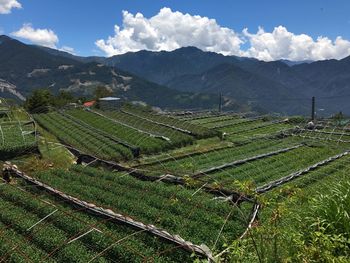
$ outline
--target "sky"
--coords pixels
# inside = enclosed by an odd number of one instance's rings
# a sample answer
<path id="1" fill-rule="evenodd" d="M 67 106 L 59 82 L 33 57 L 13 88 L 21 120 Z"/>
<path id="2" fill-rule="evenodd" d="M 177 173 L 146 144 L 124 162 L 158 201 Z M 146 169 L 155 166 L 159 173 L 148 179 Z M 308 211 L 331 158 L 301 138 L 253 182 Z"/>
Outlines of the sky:
<path id="1" fill-rule="evenodd" d="M 282 59 L 298 61 L 309 60 L 340 59 L 350 55 L 350 0 L 344 0 L 196 0 L 69 0 L 0 0 L 0 33 L 8 35 L 26 43 L 36 44 L 67 51 L 77 55 L 86 56 L 92 55 L 109 56 L 146 49 L 155 51 L 166 50 L 170 51 L 183 46 L 195 46 L 205 51 L 213 51 L 221 54 L 252 57 L 267 61 Z"/>

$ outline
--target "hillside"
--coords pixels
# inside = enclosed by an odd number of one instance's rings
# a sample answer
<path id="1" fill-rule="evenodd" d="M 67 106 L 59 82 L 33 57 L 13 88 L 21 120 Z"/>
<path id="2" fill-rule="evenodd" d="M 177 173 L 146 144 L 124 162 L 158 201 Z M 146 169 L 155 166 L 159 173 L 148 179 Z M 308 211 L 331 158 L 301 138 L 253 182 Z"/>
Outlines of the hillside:
<path id="1" fill-rule="evenodd" d="M 36 46 L 27 45 L 6 36 L 0 36 L 0 61 L 2 61 L 0 68 L 0 89 L 2 96 L 16 98 L 22 100 L 31 93 L 32 90 L 39 88 L 48 88 L 56 93 L 60 90 L 70 91 L 77 96 L 91 97 L 96 87 L 101 86 L 105 86 L 116 95 L 131 100 L 142 101 L 155 106 L 173 108 L 206 108 L 217 107 L 218 100 L 217 96 L 214 97 L 203 94 L 195 94 L 191 92 L 180 92 L 143 79 L 130 73 L 95 62 L 86 63 L 79 61 L 74 56 L 67 53 Z M 11 83 L 11 89 L 5 87 L 5 83 Z"/>
<path id="2" fill-rule="evenodd" d="M 235 87 L 244 87 L 245 92 L 234 98 L 240 102 L 245 102 L 239 98 L 253 92 L 255 97 L 269 97 L 269 101 L 258 102 L 259 105 L 270 111 L 275 111 L 275 107 L 270 103 L 280 100 L 280 91 L 284 91 L 284 97 L 288 97 L 284 102 L 283 110 L 290 114 L 302 113 L 309 114 L 309 106 L 305 107 L 313 96 L 319 97 L 318 108 L 323 109 L 322 113 L 328 115 L 341 110 L 349 114 L 350 108 L 346 100 L 350 95 L 349 83 L 350 77 L 350 59 L 318 61 L 312 63 L 308 60 L 304 63 L 299 62 L 281 61 L 266 62 L 248 58 L 241 58 L 233 56 L 225 56 L 211 52 L 205 52 L 193 47 L 186 47 L 170 52 L 160 52 L 142 51 L 114 56 L 106 59 L 104 63 L 123 69 L 160 84 L 168 85 L 174 89 L 190 91 L 217 92 L 219 85 L 225 96 L 237 95 Z M 229 68 L 224 69 L 219 75 L 213 74 L 214 79 L 209 79 L 209 72 L 216 71 L 219 65 L 225 65 Z M 203 75 L 207 76 L 205 85 L 198 78 Z M 253 81 L 249 78 L 244 78 L 248 71 L 251 77 L 259 81 Z M 235 77 L 232 77 L 232 65 L 236 66 Z M 263 87 L 270 87 L 270 91 L 266 93 Z M 294 95 L 289 99 L 290 94 Z M 328 98 L 334 96 L 338 98 Z M 227 77 L 224 72 L 228 73 Z"/>
<path id="3" fill-rule="evenodd" d="M 236 262 L 237 255 L 227 250 L 227 244 L 238 243 L 245 253 L 238 255 L 245 262 L 260 262 L 250 235 L 258 236 L 258 249 L 278 250 L 280 259 L 295 257 L 304 251 L 315 250 L 313 245 L 328 239 L 318 227 L 319 218 L 340 224 L 327 232 L 345 240 L 344 244 L 335 242 L 336 251 L 326 250 L 334 259 L 349 255 L 347 243 L 349 220 L 349 147 L 350 139 L 349 124 L 340 126 L 335 119 L 320 119 L 314 129 L 307 128 L 307 118 L 287 118 L 260 116 L 249 117 L 243 113 L 193 112 L 187 115 L 152 111 L 148 108 L 126 105 L 117 111 L 103 111 L 93 107 L 89 109 L 68 109 L 35 114 L 31 117 L 21 108 L 10 108 L 2 98 L 0 124 L 3 139 L 0 143 L 0 163 L 3 169 L 3 180 L 0 193 L 0 225 L 2 229 L 0 255 L 7 262 L 115 262 L 164 262 L 191 262 L 195 259 L 204 261 L 215 256 L 218 262 Z M 319 259 L 319 254 L 306 253 L 307 257 Z M 339 191 L 335 183 L 343 186 Z M 277 224 L 272 225 L 278 214 Z M 300 241 L 304 250 L 300 251 Z M 299 237 L 296 241 L 291 235 Z"/>
<path id="4" fill-rule="evenodd" d="M 176 89 L 183 91 L 191 90 L 195 92 L 202 92 L 216 94 L 221 93 L 230 98 L 234 98 L 242 103 L 245 103 L 251 105 L 256 108 L 268 109 L 271 111 L 283 113 L 286 112 L 291 112 L 303 114 L 305 108 L 299 106 L 295 108 L 284 103 L 286 101 L 297 97 L 284 85 L 278 82 L 265 77 L 262 75 L 254 74 L 239 67 L 232 64 L 221 64 L 201 74 L 184 75 L 176 78 L 166 83 L 167 86 Z"/>
<path id="5" fill-rule="evenodd" d="M 286 114 L 309 114 L 311 97 L 316 96 L 317 114 L 330 115 L 339 111 L 350 114 L 350 105 L 346 102 L 350 95 L 350 59 L 318 61 L 312 63 L 308 60 L 304 63 L 285 61 L 264 62 L 255 59 L 226 56 L 212 52 L 204 52 L 194 47 L 185 47 L 169 52 L 156 52 L 146 51 L 132 52 L 107 58 L 101 57 L 80 57 L 64 52 L 44 47 L 27 45 L 2 35 L 0 43 L 0 57 L 5 63 L 0 64 L 0 78 L 18 86 L 17 91 L 25 97 L 33 88 L 50 86 L 56 93 L 59 89 L 69 90 L 78 95 L 89 96 L 97 85 L 103 85 L 110 88 L 117 94 L 133 100 L 141 100 L 153 105 L 184 108 L 211 108 L 216 106 L 220 91 L 225 97 L 225 109 L 234 109 L 249 108 L 265 112 L 276 112 Z"/>

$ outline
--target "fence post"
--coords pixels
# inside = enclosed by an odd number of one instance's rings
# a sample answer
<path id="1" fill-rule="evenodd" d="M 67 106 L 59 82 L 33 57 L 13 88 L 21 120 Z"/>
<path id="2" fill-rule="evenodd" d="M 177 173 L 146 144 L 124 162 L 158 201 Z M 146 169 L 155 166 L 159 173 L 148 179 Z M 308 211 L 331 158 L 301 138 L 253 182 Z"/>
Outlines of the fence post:
<path id="1" fill-rule="evenodd" d="M 313 95 L 312 100 L 312 105 L 311 120 L 314 121 L 315 119 L 315 98 Z"/>

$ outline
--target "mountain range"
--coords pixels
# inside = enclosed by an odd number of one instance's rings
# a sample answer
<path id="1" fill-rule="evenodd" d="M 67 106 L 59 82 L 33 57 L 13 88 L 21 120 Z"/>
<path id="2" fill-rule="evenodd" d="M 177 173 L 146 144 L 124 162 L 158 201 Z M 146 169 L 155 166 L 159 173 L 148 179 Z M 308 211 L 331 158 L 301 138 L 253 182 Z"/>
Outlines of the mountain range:
<path id="1" fill-rule="evenodd" d="M 170 52 L 158 52 L 142 51 L 114 56 L 106 59 L 104 63 L 133 73 L 147 79 L 180 91 L 190 91 L 214 94 L 222 93 L 229 98 L 234 98 L 237 102 L 266 111 L 270 111 L 288 114 L 309 114 L 311 110 L 311 97 L 316 96 L 316 109 L 318 114 L 329 115 L 339 111 L 350 114 L 350 105 L 348 101 L 350 97 L 350 56 L 341 60 L 307 61 L 302 62 L 280 61 L 265 62 L 254 59 L 223 55 L 211 52 L 205 52 L 193 47 L 186 47 Z"/>
<path id="2" fill-rule="evenodd" d="M 147 51 L 131 52 L 106 58 L 102 57 L 80 57 L 61 51 L 39 46 L 27 45 L 5 36 L 0 36 L 0 78 L 14 84 L 23 96 L 27 96 L 33 88 L 49 87 L 56 91 L 63 89 L 78 95 L 89 96 L 98 85 L 104 85 L 120 96 L 133 100 L 140 100 L 156 106 L 172 108 L 211 108 L 217 106 L 219 94 L 224 94 L 224 109 L 245 110 L 257 110 L 263 112 L 276 112 L 284 114 L 309 114 L 311 109 L 311 97 L 315 95 L 317 113 L 327 115 L 340 111 L 350 114 L 350 105 L 347 101 L 350 97 L 350 56 L 341 60 L 310 61 L 296 62 L 286 60 L 266 62 L 250 58 L 231 56 L 225 56 L 212 52 L 205 52 L 193 47 L 185 47 L 169 52 L 164 51 L 158 52 Z"/>
<path id="3" fill-rule="evenodd" d="M 147 80 L 130 73 L 124 71 L 98 62 L 98 58 L 83 61 L 77 57 L 64 52 L 54 50 L 38 46 L 27 45 L 18 41 L 5 36 L 0 36 L 0 96 L 13 98 L 19 100 L 25 99 L 34 89 L 43 88 L 49 88 L 53 93 L 57 93 L 61 90 L 69 91 L 74 95 L 81 97 L 93 98 L 94 90 L 99 86 L 103 86 L 112 91 L 114 95 L 128 100 L 145 102 L 151 105 L 166 108 L 207 108 L 217 107 L 219 98 L 216 96 L 210 96 L 206 94 L 179 91 Z M 233 109 L 239 107 L 239 105 L 232 105 Z"/>

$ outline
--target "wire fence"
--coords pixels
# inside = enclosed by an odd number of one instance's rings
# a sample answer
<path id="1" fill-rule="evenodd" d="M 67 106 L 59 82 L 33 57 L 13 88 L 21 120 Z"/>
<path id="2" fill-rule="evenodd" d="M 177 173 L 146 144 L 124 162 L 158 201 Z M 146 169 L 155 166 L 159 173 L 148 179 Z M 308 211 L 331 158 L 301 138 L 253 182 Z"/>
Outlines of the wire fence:
<path id="1" fill-rule="evenodd" d="M 61 256 L 60 252 L 70 245 L 96 235 L 105 235 L 106 230 L 101 231 L 98 226 L 117 221 L 134 229 L 124 236 L 115 238 L 98 251 L 94 247 L 95 243 L 85 244 L 87 263 L 104 259 L 114 261 L 114 249 L 128 240 L 138 240 L 139 236 L 156 236 L 159 243 L 168 243 L 158 250 L 153 242 L 143 245 L 153 252 L 138 256 L 139 251 L 132 246 L 128 248 L 135 257 L 147 261 L 157 260 L 180 261 L 186 259 L 192 252 L 210 261 L 214 261 L 230 252 L 230 248 L 224 246 L 236 240 L 247 238 L 253 230 L 255 222 L 259 221 L 259 211 L 270 209 L 259 202 L 261 197 L 289 185 L 295 185 L 304 180 L 316 179 L 319 172 L 347 161 L 350 137 L 347 125 L 334 119 L 324 119 L 310 123 L 306 118 L 292 118 L 211 112 L 160 114 L 128 108 L 119 112 L 85 111 L 80 109 L 66 110 L 50 115 L 40 113 L 33 115 L 35 119 L 52 117 L 51 122 L 39 122 L 47 131 L 56 135 L 52 141 L 42 134 L 40 139 L 45 141 L 50 152 L 62 146 L 74 154 L 78 165 L 71 168 L 51 168 L 47 171 L 31 171 L 29 176 L 10 164 L 4 168 L 28 183 L 19 183 L 26 193 L 36 195 L 44 189 L 47 194 L 55 196 L 54 205 L 67 204 L 74 213 L 89 212 L 101 219 L 100 223 L 90 224 L 60 242 L 46 254 L 45 260 L 55 259 Z M 53 208 L 26 229 L 32 230 L 50 223 L 61 211 Z M 116 153 L 124 151 L 113 147 L 121 141 L 126 145 L 140 148 L 138 156 L 125 158 Z M 20 251 L 20 245 L 8 246 L 30 262 L 32 256 Z M 11 252 L 5 254 L 0 262 L 9 258 Z M 187 252 L 176 258 L 179 249 Z M 5 224 L 2 230 L 12 229 L 11 225 Z M 80 133 L 68 132 L 74 128 Z M 55 118 L 61 122 L 54 126 Z M 95 138 L 105 138 L 100 141 Z"/>

